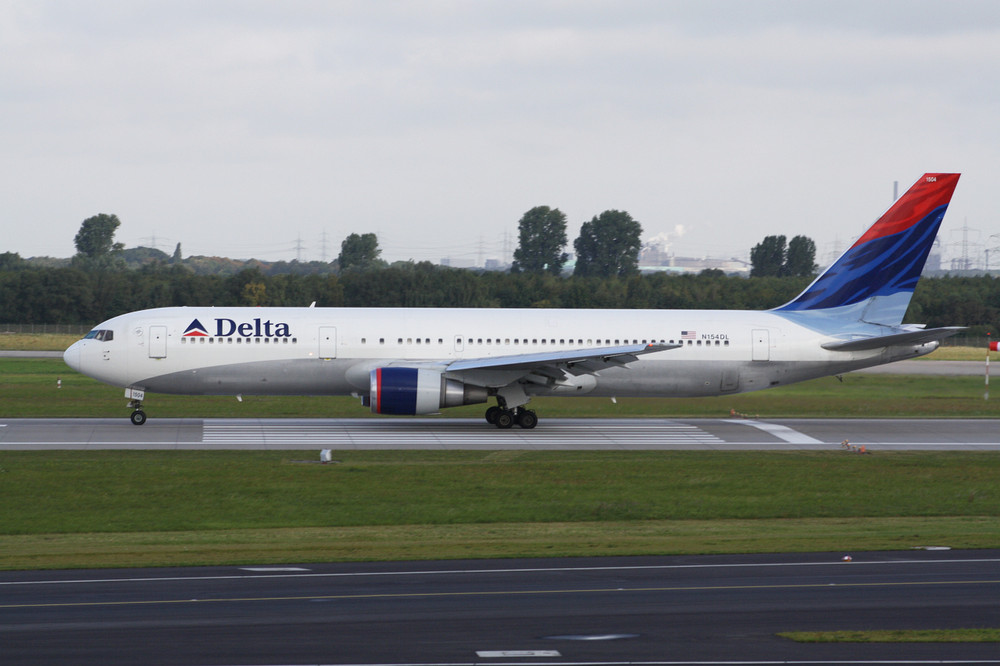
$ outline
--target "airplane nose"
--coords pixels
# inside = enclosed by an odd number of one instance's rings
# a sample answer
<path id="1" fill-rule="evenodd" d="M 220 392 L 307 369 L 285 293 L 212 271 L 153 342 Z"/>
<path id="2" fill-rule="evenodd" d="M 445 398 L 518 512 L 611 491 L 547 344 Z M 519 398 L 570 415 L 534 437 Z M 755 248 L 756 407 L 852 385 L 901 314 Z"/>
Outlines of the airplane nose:
<path id="1" fill-rule="evenodd" d="M 81 362 L 81 357 L 80 342 L 76 342 L 65 350 L 63 357 L 66 364 L 75 371 L 80 372 Z"/>

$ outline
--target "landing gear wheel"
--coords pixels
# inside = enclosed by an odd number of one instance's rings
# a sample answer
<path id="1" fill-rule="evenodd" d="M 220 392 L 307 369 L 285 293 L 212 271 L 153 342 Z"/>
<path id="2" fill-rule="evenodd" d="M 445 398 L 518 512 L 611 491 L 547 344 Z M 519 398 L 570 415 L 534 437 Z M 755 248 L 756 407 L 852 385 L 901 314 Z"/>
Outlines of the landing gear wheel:
<path id="1" fill-rule="evenodd" d="M 514 423 L 515 417 L 512 411 L 508 410 L 502 410 L 498 415 L 496 421 L 496 426 L 500 429 L 510 429 Z"/>
<path id="2" fill-rule="evenodd" d="M 538 421 L 536 413 L 531 410 L 519 409 L 515 418 L 517 423 L 522 429 L 532 429 L 537 425 Z"/>
<path id="3" fill-rule="evenodd" d="M 503 411 L 499 406 L 491 406 L 486 410 L 485 415 L 486 422 L 492 425 L 496 425 L 499 414 Z"/>
<path id="4" fill-rule="evenodd" d="M 147 417 L 145 412 L 141 410 L 136 410 L 132 412 L 130 418 L 132 425 L 140 426 L 146 423 Z"/>

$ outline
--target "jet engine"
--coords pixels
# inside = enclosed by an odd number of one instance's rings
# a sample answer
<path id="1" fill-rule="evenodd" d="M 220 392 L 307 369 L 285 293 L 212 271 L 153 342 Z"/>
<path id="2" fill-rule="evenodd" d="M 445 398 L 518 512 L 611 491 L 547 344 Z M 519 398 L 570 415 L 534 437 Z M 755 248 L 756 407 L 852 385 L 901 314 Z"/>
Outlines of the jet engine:
<path id="1" fill-rule="evenodd" d="M 416 368 L 396 367 L 384 367 L 371 370 L 369 399 L 371 412 L 383 414 L 414 415 L 434 413 L 442 408 L 487 402 L 488 396 L 486 388 L 466 384 L 457 380 L 445 378 L 440 371 Z"/>

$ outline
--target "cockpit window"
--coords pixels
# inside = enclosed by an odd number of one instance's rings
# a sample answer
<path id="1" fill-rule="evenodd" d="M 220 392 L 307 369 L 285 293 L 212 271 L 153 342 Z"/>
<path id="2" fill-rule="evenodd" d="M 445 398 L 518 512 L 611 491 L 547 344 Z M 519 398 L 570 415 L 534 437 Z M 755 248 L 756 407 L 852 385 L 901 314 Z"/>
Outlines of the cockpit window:
<path id="1" fill-rule="evenodd" d="M 113 340 L 113 331 L 106 329 L 93 329 L 84 336 L 84 339 L 96 339 L 102 341 L 109 341 Z"/>

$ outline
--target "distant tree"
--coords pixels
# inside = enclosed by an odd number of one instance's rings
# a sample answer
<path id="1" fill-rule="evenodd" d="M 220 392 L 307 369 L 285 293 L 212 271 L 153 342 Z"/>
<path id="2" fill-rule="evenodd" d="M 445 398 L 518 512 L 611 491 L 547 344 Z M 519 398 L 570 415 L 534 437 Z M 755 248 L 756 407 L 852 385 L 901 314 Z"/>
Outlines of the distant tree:
<path id="1" fill-rule="evenodd" d="M 582 225 L 579 237 L 573 242 L 576 255 L 576 266 L 573 275 L 602 277 L 627 276 L 636 273 L 638 269 L 638 257 L 641 246 L 642 226 L 625 211 L 608 210 Z"/>
<path id="2" fill-rule="evenodd" d="M 121 223 L 116 215 L 100 214 L 84 220 L 74 240 L 75 245 L 79 254 L 89 258 L 99 258 L 124 249 L 124 244 L 114 242 L 114 235 Z"/>
<path id="3" fill-rule="evenodd" d="M 799 235 L 791 239 L 788 244 L 784 270 L 784 275 L 799 277 L 805 277 L 815 275 L 817 267 L 815 263 L 816 249 L 815 241 L 807 237 Z"/>
<path id="4" fill-rule="evenodd" d="M 136 247 L 123 250 L 119 253 L 121 258 L 129 268 L 138 268 L 151 265 L 161 265 L 166 263 L 169 257 L 166 253 L 159 249 L 146 247 Z"/>
<path id="5" fill-rule="evenodd" d="M 76 262 L 86 268 L 108 268 L 122 264 L 119 256 L 124 249 L 124 244 L 114 242 L 114 235 L 121 223 L 115 214 L 98 214 L 83 221 L 74 241 L 77 251 Z"/>
<path id="6" fill-rule="evenodd" d="M 180 264 L 183 260 L 181 250 L 181 244 L 182 243 L 178 242 L 172 255 L 170 261 L 171 264 Z"/>
<path id="7" fill-rule="evenodd" d="M 352 233 L 342 242 L 341 251 L 338 257 L 339 266 L 341 271 L 352 269 L 367 269 L 379 266 L 379 257 L 381 251 L 378 246 L 378 240 L 376 234 L 372 233 L 360 234 Z"/>
<path id="8" fill-rule="evenodd" d="M 815 259 L 816 249 L 815 242 L 805 236 L 796 236 L 786 245 L 786 238 L 782 235 L 766 237 L 751 250 L 751 277 L 806 277 L 814 275 L 816 271 Z"/>
<path id="9" fill-rule="evenodd" d="M 775 236 L 767 236 L 751 250 L 750 258 L 751 262 L 751 277 L 775 277 L 782 276 L 786 260 L 786 238 L 783 234 Z"/>
<path id="10" fill-rule="evenodd" d="M 566 216 L 558 209 L 552 209 L 547 206 L 538 206 L 526 212 L 519 221 L 519 244 L 514 253 L 512 272 L 543 273 L 559 274 L 568 257 L 562 250 L 568 242 L 566 232 Z"/>
<path id="11" fill-rule="evenodd" d="M 24 267 L 25 263 L 18 253 L 14 252 L 5 252 L 0 254 L 0 270 L 10 270 Z"/>

